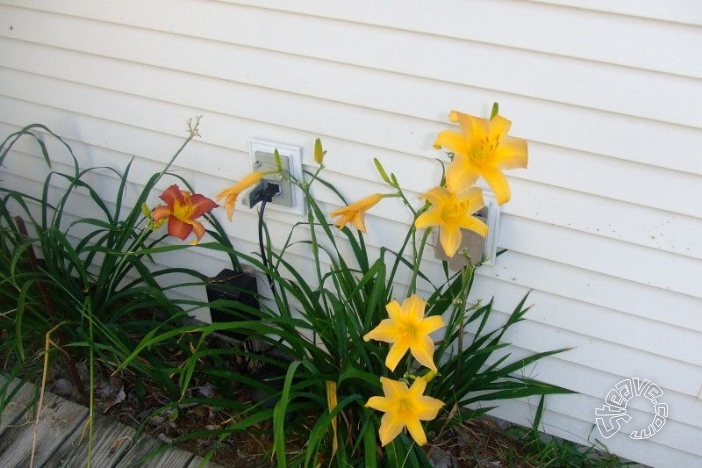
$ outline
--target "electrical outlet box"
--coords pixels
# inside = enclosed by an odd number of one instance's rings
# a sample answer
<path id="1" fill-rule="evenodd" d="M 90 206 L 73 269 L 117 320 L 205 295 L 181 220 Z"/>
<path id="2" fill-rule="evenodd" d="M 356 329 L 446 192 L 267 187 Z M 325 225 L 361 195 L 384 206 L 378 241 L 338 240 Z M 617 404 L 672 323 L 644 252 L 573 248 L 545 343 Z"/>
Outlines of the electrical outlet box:
<path id="1" fill-rule="evenodd" d="M 485 261 L 481 264 L 486 265 L 494 266 L 497 252 L 497 239 L 499 231 L 499 226 L 500 208 L 492 192 L 484 191 L 483 195 L 485 207 L 478 212 L 474 216 L 480 219 L 488 225 L 488 234 L 485 238 L 474 232 L 466 229 L 462 229 L 462 240 L 458 251 L 465 250 L 468 254 L 473 264 L 478 264 L 484 257 Z M 434 234 L 435 246 L 435 257 L 441 260 L 448 261 L 450 268 L 454 270 L 462 269 L 465 266 L 466 260 L 464 256 L 457 254 L 450 259 L 445 253 L 439 241 L 438 229 Z"/>
<path id="2" fill-rule="evenodd" d="M 258 140 L 250 140 L 249 145 L 252 169 L 260 172 L 274 171 L 276 167 L 274 152 L 278 149 L 282 170 L 297 180 L 302 180 L 302 173 L 301 148 L 293 146 Z M 300 188 L 291 182 L 290 177 L 277 174 L 266 175 L 263 179 L 279 185 L 280 189 L 278 194 L 274 196 L 272 200 L 268 206 L 281 210 L 297 213 L 304 214 L 303 194 Z"/>

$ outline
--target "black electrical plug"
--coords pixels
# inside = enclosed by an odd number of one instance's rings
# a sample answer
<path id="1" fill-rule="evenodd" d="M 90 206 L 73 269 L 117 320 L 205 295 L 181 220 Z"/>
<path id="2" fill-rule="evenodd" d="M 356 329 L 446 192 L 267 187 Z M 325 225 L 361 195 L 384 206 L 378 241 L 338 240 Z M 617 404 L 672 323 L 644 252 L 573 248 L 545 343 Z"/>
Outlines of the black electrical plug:
<path id="1" fill-rule="evenodd" d="M 273 197 L 281 193 L 281 185 L 267 180 L 262 180 L 249 194 L 249 208 L 253 208 L 257 204 L 265 200 L 267 203 L 272 201 Z"/>

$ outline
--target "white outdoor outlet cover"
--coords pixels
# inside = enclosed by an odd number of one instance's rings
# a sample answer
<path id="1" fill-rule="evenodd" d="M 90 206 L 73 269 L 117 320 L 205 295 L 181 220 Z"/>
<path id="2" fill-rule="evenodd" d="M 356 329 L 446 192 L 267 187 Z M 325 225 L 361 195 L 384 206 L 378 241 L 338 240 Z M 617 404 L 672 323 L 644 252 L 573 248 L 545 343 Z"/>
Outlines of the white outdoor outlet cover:
<path id="1" fill-rule="evenodd" d="M 252 170 L 257 171 L 265 171 L 275 169 L 274 154 L 277 148 L 283 166 L 295 180 L 302 181 L 302 148 L 295 146 L 268 141 L 251 139 L 249 143 L 249 148 Z M 264 176 L 264 179 L 281 184 L 281 194 L 275 197 L 267 206 L 278 210 L 304 215 L 305 207 L 302 190 L 296 185 L 282 180 L 276 175 Z"/>

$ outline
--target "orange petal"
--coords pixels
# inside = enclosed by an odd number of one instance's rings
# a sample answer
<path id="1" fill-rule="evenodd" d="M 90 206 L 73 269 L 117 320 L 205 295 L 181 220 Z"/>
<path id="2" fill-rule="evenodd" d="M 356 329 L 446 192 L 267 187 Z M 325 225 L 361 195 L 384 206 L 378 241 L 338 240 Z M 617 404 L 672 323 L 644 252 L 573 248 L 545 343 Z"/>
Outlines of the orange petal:
<path id="1" fill-rule="evenodd" d="M 168 223 L 168 234 L 172 236 L 180 238 L 181 240 L 185 240 L 189 236 L 193 229 L 192 225 L 187 223 L 180 220 L 174 216 L 170 216 Z"/>
<path id="2" fill-rule="evenodd" d="M 167 205 L 172 207 L 176 201 L 183 203 L 183 196 L 180 190 L 177 185 L 173 184 L 163 191 L 160 197 Z"/>
<path id="3" fill-rule="evenodd" d="M 153 210 L 153 217 L 156 222 L 169 218 L 173 213 L 170 207 L 166 206 L 160 205 Z"/>
<path id="4" fill-rule="evenodd" d="M 190 198 L 194 211 L 192 215 L 192 219 L 195 219 L 206 213 L 207 213 L 218 206 L 214 201 L 200 194 L 193 194 Z"/>
<path id="5" fill-rule="evenodd" d="M 196 239 L 194 243 L 195 244 L 201 240 L 204 235 L 205 235 L 206 231 L 204 227 L 200 222 L 196 221 L 192 221 L 192 230 L 196 237 Z"/>

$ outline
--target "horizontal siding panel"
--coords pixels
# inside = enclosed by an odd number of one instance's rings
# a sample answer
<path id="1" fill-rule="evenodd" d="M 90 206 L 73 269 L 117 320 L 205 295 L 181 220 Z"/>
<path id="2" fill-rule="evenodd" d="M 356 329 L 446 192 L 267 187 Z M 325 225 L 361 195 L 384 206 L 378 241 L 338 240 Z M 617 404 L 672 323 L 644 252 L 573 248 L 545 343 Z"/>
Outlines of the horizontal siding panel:
<path id="1" fill-rule="evenodd" d="M 664 74 L 655 74 L 631 68 L 513 49 L 504 47 L 345 22 L 323 21 L 306 16 L 231 5 L 196 2 L 190 5 L 182 4 L 177 17 L 149 13 L 149 8 L 162 8 L 151 2 L 141 7 L 132 25 L 145 29 L 152 29 L 314 58 L 405 74 L 547 100 L 695 127 L 702 128 L 702 119 L 696 111 L 702 101 L 701 84 L 694 79 Z M 51 31 L 58 32 L 65 28 L 64 37 L 74 37 L 74 42 L 82 40 L 74 32 L 81 29 L 84 37 L 113 37 L 121 27 L 111 24 L 82 20 L 4 6 L 2 15 L 17 24 L 3 32 L 17 38 L 41 34 L 40 25 L 49 20 L 52 24 Z M 137 50 L 144 45 L 136 43 L 136 37 L 124 43 L 114 40 L 114 48 Z M 372 49 L 339 46 L 365 42 L 376 44 Z M 454 57 L 460 57 L 467 67 L 456 67 Z M 113 22 L 129 20 L 122 15 Z M 257 27 L 263 22 L 267 23 L 266 29 Z M 539 62 L 539 67 L 530 66 L 535 60 Z M 81 23 L 80 29 L 70 24 Z M 184 8 L 192 9 L 189 16 Z M 298 34 L 303 29 L 309 34 Z"/>
<path id="2" fill-rule="evenodd" d="M 629 203 L 604 196 L 592 196 L 585 187 L 581 187 L 584 191 L 580 192 L 518 179 L 514 179 L 511 184 L 512 198 L 508 204 L 502 207 L 502 213 L 512 213 L 534 220 L 605 237 L 698 259 L 702 259 L 702 243 L 699 238 L 699 232 L 702 232 L 702 218 L 684 215 L 660 209 Z"/>
<path id="3" fill-rule="evenodd" d="M 700 299 L 690 296 L 650 287 L 642 284 L 585 270 L 513 251 L 508 251 L 500 259 L 494 267 L 481 267 L 481 274 L 513 282 L 529 288 L 547 292 L 616 310 L 700 331 L 699 319 Z"/>
<path id="4" fill-rule="evenodd" d="M 700 339 L 700 332 L 670 325 L 652 322 L 635 316 L 621 313 L 569 299 L 538 291 L 534 291 L 529 297 L 528 303 L 535 305 L 528 315 L 529 320 L 549 329 L 548 333 L 568 331 L 647 353 L 694 365 L 701 365 L 702 358 L 690 355 L 688 344 Z M 473 298 L 487 300 L 494 297 L 497 310 L 507 311 L 516 306 L 528 291 L 527 288 L 506 284 L 496 286 L 495 280 L 482 279 L 474 288 Z M 600 370 L 605 370 L 609 362 L 605 361 L 598 364 Z M 527 332 L 527 336 L 538 336 L 547 331 L 541 330 L 539 334 L 535 329 L 533 334 Z M 699 389 L 687 388 L 690 394 L 696 394 Z M 702 384 L 697 376 L 697 385 Z M 564 341 L 565 337 L 557 340 Z"/>
<path id="5" fill-rule="evenodd" d="M 702 10 L 696 0 L 671 0 L 664 2 L 656 0 L 621 0 L 614 2 L 607 0 L 529 0 L 541 3 L 567 6 L 581 9 L 585 9 L 631 16 L 669 21 L 684 24 L 702 26 Z"/>
<path id="6" fill-rule="evenodd" d="M 240 0 L 223 2 L 349 22 L 422 33 L 547 53 L 695 77 L 702 77 L 702 65 L 683 56 L 668 53 L 680 43 L 690 44 L 690 56 L 702 54 L 702 33 L 696 29 L 661 21 L 654 16 L 652 20 L 624 21 L 619 16 L 599 12 L 555 6 L 547 9 L 542 5 L 521 1 L 503 1 L 475 0 L 468 2 L 457 0 L 443 2 L 430 9 L 424 9 L 424 3 L 418 0 L 406 1 L 404 7 L 409 11 L 423 10 L 423 15 L 398 15 L 396 6 L 390 2 L 381 4 L 367 0 L 346 4 L 341 9 L 337 3 L 319 0 L 290 4 L 282 4 L 273 0 Z M 31 8 L 111 22 L 118 16 L 121 22 L 146 27 L 143 18 L 143 6 L 138 2 L 128 2 L 134 9 L 125 15 L 123 3 L 113 11 L 109 5 L 98 5 L 93 2 L 72 2 L 60 4 L 49 1 L 32 2 Z M 572 31 L 588 31 L 587 40 L 582 36 L 574 36 Z M 156 10 L 168 8 L 167 4 L 158 2 L 152 7 Z M 695 15 L 680 18 L 694 21 Z M 7 3 L 24 6 L 21 1 Z M 676 8 L 663 8 L 667 13 Z M 696 12 L 702 23 L 702 14 Z"/>
<path id="7" fill-rule="evenodd" d="M 282 4 L 273 0 L 223 0 L 227 3 L 241 4 L 308 15 L 455 38 L 584 59 L 695 77 L 702 77 L 702 65 L 670 51 L 682 42 L 690 45 L 690 57 L 702 54 L 702 33 L 696 29 L 660 21 L 655 17 L 650 20 L 624 21 L 616 15 L 584 10 L 558 7 L 546 8 L 542 5 L 521 1 L 507 1 L 473 0 L 469 2 L 458 0 L 441 2 L 430 9 L 420 0 L 405 2 L 404 7 L 409 11 L 422 11 L 422 15 L 399 15 L 396 6 L 390 3 L 379 4 L 370 0 L 361 1 L 339 8 L 338 4 L 321 0 L 300 3 Z M 574 35 L 572 31 L 588 31 L 587 36 Z M 70 14 L 82 15 L 75 7 Z M 90 12 L 89 16 L 95 18 L 96 13 Z"/>
<path id="8" fill-rule="evenodd" d="M 248 110 L 236 98 L 244 92 L 258 94 L 257 88 L 243 87 L 236 83 L 260 86 L 397 113 L 445 123 L 447 110 L 456 107 L 476 113 L 491 100 L 507 101 L 508 115 L 515 120 L 514 133 L 552 146 L 572 148 L 702 175 L 702 160 L 690 157 L 691 148 L 702 143 L 702 131 L 651 121 L 632 122 L 620 116 L 463 86 L 344 65 L 188 38 L 118 27 L 110 35 L 119 38 L 112 42 L 87 42 L 69 33 L 85 25 L 68 23 L 64 33 L 50 34 L 55 28 L 44 28 L 26 35 L 27 39 L 120 58 L 129 62 L 100 59 L 101 67 L 92 67 L 95 57 L 10 41 L 1 49 L 8 51 L 2 62 L 19 69 L 40 73 L 48 73 L 60 78 L 132 93 L 148 93 L 155 98 L 176 102 L 197 100 L 199 106 L 208 106 L 205 94 L 218 94 L 217 106 L 225 106 L 221 96 L 232 96 L 231 114 L 240 116 Z M 375 145 L 395 145 L 397 151 L 430 155 L 428 136 L 419 143 L 406 135 L 395 144 L 385 133 L 385 142 Z M 136 61 L 187 71 L 195 76 L 175 74 L 154 67 L 142 68 L 130 62 Z M 285 101 L 279 98 L 282 115 L 300 116 L 296 109 L 303 105 L 296 102 L 290 110 L 284 109 Z M 173 54 L 164 53 L 164 43 L 183 51 L 175 61 Z M 202 73 L 215 78 L 204 90 Z M 573 133 L 572 128 L 589 128 L 587 133 Z M 135 45 L 127 48 L 108 46 L 125 43 Z M 256 67 L 240 67 L 240 63 L 257 63 Z M 85 66 L 94 70 L 89 74 L 81 73 Z M 152 78 L 146 81 L 141 78 L 147 72 Z M 68 60 L 74 67 L 62 66 Z M 262 120 L 260 116 L 250 115 L 247 117 Z M 286 69 L 284 75 L 274 70 Z M 364 131 L 370 137 L 376 132 Z M 362 122 L 356 120 L 354 130 Z M 24 60 L 31 55 L 35 60 Z M 532 119 L 537 113 L 541 119 Z"/>
<path id="9" fill-rule="evenodd" d="M 283 4 L 270 0 L 240 0 L 223 2 L 349 22 L 455 38 L 584 59 L 695 77 L 702 77 L 702 66 L 670 52 L 681 43 L 689 44 L 689 56 L 702 54 L 702 34 L 696 29 L 664 22 L 655 17 L 648 21 L 623 21 L 616 15 L 555 6 L 550 8 L 523 1 L 503 1 L 475 0 L 468 2 L 457 0 L 443 2 L 420 15 L 398 15 L 396 7 L 393 3 L 378 4 L 369 0 L 347 4 L 340 8 L 338 3 L 317 0 L 300 3 Z M 92 2 L 72 2 L 63 4 L 47 1 L 33 2 L 31 8 L 104 21 L 113 22 L 117 13 L 122 23 L 143 25 L 139 14 L 130 15 L 127 19 L 121 9 L 116 12 Z M 404 8 L 410 11 L 423 10 L 424 3 L 418 0 L 405 2 Z M 595 34 L 573 34 L 573 31 L 595 31 Z M 144 6 L 130 1 L 137 11 Z M 155 4 L 153 9 L 162 9 L 164 5 Z M 496 20 L 501 24 L 499 28 L 494 27 Z M 20 6 L 22 2 L 10 2 Z"/>
<path id="10" fill-rule="evenodd" d="M 654 249 L 641 247 L 624 242 L 607 239 L 537 222 L 509 217 L 504 217 L 501 221 L 498 245 L 506 248 L 542 258 L 556 261 L 608 275 L 638 282 L 647 285 L 689 295 L 698 298 L 702 298 L 697 279 L 702 277 L 702 263 L 698 260 L 671 254 Z"/>

